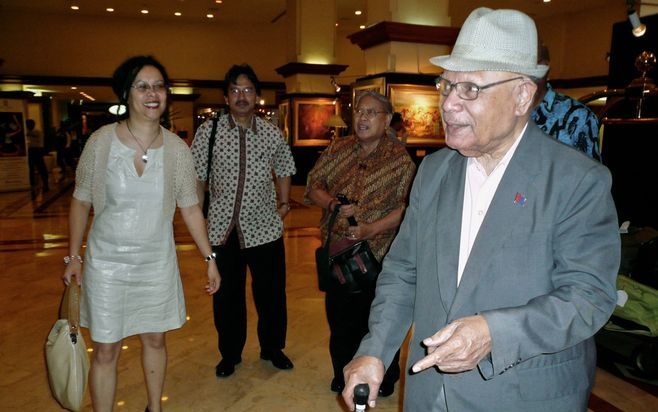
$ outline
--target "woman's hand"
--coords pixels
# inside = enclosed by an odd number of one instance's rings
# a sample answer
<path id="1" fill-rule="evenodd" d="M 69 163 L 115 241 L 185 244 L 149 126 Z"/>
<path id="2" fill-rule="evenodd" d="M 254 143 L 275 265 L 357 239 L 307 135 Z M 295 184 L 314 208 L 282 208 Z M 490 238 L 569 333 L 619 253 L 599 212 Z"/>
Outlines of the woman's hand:
<path id="1" fill-rule="evenodd" d="M 78 285 L 81 285 L 82 277 L 82 266 L 81 262 L 76 259 L 72 259 L 66 267 L 65 271 L 62 277 L 64 284 L 68 286 L 70 283 L 72 277 L 75 277 Z"/>
<path id="2" fill-rule="evenodd" d="M 208 282 L 205 287 L 205 291 L 210 295 L 214 294 L 219 288 L 221 280 L 217 266 L 214 259 L 208 262 L 208 271 L 207 269 Z"/>

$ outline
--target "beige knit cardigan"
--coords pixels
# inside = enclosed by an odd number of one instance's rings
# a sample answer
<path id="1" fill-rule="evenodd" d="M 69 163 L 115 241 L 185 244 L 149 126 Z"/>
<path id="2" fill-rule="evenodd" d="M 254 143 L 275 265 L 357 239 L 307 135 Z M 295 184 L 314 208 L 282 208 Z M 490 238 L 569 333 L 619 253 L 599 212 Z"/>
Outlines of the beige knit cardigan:
<path id="1" fill-rule="evenodd" d="M 196 177 L 193 160 L 190 150 L 186 143 L 176 135 L 162 128 L 164 145 L 163 154 L 164 182 L 163 203 L 165 217 L 173 219 L 176 205 L 180 207 L 188 207 L 198 203 L 196 192 Z M 102 127 L 91 135 L 84 148 L 76 172 L 76 182 L 73 196 L 78 200 L 92 203 L 95 215 L 98 215 L 104 209 L 106 192 L 105 188 L 106 180 L 106 172 L 112 139 L 116 134 L 117 122 Z"/>

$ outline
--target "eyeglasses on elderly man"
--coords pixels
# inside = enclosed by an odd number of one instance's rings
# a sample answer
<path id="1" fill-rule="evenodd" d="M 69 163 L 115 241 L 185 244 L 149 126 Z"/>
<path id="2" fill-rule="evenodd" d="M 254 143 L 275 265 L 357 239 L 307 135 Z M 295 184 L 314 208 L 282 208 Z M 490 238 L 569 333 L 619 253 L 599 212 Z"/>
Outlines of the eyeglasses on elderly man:
<path id="1" fill-rule="evenodd" d="M 520 76 L 491 83 L 484 85 L 478 85 L 472 82 L 452 82 L 439 75 L 435 80 L 435 84 L 441 95 L 445 97 L 449 96 L 453 88 L 456 92 L 458 97 L 464 100 L 475 100 L 479 96 L 479 92 L 486 89 L 499 85 L 513 81 L 526 78 L 524 76 Z"/>

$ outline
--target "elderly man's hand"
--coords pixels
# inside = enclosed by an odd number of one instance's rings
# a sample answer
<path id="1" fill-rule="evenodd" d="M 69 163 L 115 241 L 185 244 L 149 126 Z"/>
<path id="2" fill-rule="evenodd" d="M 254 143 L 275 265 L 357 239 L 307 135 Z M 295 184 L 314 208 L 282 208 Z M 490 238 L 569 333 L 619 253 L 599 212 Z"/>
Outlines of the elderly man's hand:
<path id="1" fill-rule="evenodd" d="M 491 351 L 491 338 L 489 328 L 483 316 L 472 316 L 459 319 L 449 324 L 430 337 L 423 340 L 423 344 L 427 347 L 428 355 L 414 364 L 412 368 L 413 372 L 419 372 L 433 366 L 438 367 L 442 372 L 456 373 L 471 370 Z"/>
<path id="2" fill-rule="evenodd" d="M 384 377 L 385 369 L 383 362 L 378 358 L 370 356 L 361 356 L 356 358 L 346 365 L 344 369 L 345 387 L 342 396 L 349 409 L 353 411 L 355 407 L 353 400 L 355 387 L 359 384 L 366 383 L 369 385 L 370 392 L 368 400 L 368 405 L 372 408 L 375 404 L 379 388 Z"/>

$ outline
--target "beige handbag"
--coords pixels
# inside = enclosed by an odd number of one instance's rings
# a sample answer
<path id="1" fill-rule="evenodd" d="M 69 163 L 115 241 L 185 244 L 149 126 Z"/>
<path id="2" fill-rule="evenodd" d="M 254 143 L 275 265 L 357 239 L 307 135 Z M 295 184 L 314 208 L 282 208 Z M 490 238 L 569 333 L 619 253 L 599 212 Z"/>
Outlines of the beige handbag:
<path id="1" fill-rule="evenodd" d="M 74 280 L 65 290 L 60 309 L 60 319 L 56 321 L 49 334 L 45 347 L 47 366 L 50 385 L 53 396 L 63 407 L 72 411 L 76 411 L 80 409 L 85 392 L 89 367 L 89 361 L 83 336 L 79 332 L 80 287 Z"/>

